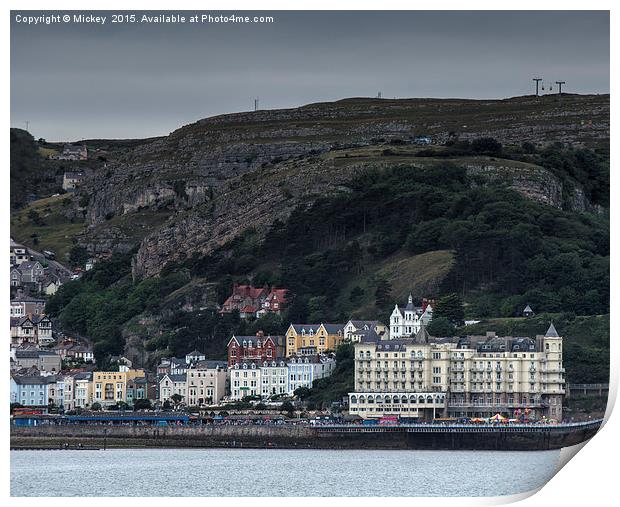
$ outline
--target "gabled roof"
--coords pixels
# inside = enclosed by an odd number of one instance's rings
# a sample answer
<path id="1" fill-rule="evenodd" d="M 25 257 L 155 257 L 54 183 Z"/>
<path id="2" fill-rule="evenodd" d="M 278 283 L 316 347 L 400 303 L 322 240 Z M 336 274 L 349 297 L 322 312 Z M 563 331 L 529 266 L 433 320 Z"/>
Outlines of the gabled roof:
<path id="1" fill-rule="evenodd" d="M 337 334 L 343 330 L 345 326 L 344 324 L 324 324 L 326 323 L 322 324 L 322 325 L 329 335 L 330 334 Z"/>
<path id="2" fill-rule="evenodd" d="M 531 305 L 527 304 L 523 311 L 524 313 L 527 312 L 533 312 L 533 311 L 530 306 Z"/>
<path id="3" fill-rule="evenodd" d="M 545 337 L 559 337 L 559 335 L 556 330 L 553 324 L 554 323 L 550 323 L 550 326 L 545 335 Z"/>
<path id="4" fill-rule="evenodd" d="M 279 289 L 273 288 L 269 294 L 267 298 L 271 301 L 276 301 L 280 303 L 284 303 L 286 300 L 286 296 L 288 292 L 288 289 Z"/>
<path id="5" fill-rule="evenodd" d="M 35 264 L 39 264 L 42 267 L 40 263 L 37 261 L 25 261 L 19 265 L 17 269 L 20 271 L 30 270 L 34 268 Z"/>
<path id="6" fill-rule="evenodd" d="M 46 384 L 55 383 L 57 379 L 55 375 L 46 376 L 36 375 L 13 375 L 12 377 L 17 384 L 22 385 L 41 385 Z"/>
<path id="7" fill-rule="evenodd" d="M 426 331 L 426 326 L 422 325 L 417 333 L 415 337 L 415 343 L 420 344 L 425 344 L 429 342 L 430 340 L 430 336 L 427 330 Z"/>
<path id="8" fill-rule="evenodd" d="M 377 320 L 350 320 L 350 323 L 358 330 L 366 326 L 370 329 L 375 327 L 381 323 Z"/>
<path id="9" fill-rule="evenodd" d="M 228 365 L 227 361 L 206 360 L 202 360 L 195 363 L 193 369 L 211 369 L 222 368 L 226 369 Z"/>
<path id="10" fill-rule="evenodd" d="M 369 343 L 376 342 L 380 340 L 380 338 L 377 334 L 373 326 L 373 328 L 357 330 L 355 335 L 361 335 L 360 342 L 365 343 Z"/>
<path id="11" fill-rule="evenodd" d="M 176 382 L 185 382 L 187 378 L 187 374 L 165 374 L 160 380 L 160 384 L 167 376 L 171 381 Z"/>
<path id="12" fill-rule="evenodd" d="M 406 305 L 404 309 L 406 310 L 404 311 L 413 311 L 415 308 L 413 304 L 413 299 L 411 294 L 410 294 Z"/>
<path id="13" fill-rule="evenodd" d="M 291 325 L 297 334 L 301 334 L 302 330 L 303 330 L 307 333 L 312 330 L 312 331 L 315 335 L 317 331 L 318 331 L 321 325 L 322 324 L 291 324 Z"/>

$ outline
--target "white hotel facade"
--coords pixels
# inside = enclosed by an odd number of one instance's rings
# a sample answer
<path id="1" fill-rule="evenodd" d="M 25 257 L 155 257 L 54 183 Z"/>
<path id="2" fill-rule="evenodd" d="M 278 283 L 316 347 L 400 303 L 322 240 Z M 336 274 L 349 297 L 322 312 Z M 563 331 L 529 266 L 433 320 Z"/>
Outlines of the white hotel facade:
<path id="1" fill-rule="evenodd" d="M 382 340 L 355 344 L 355 391 L 349 394 L 349 412 L 365 418 L 374 418 L 391 415 L 420 420 L 447 417 L 489 417 L 498 413 L 511 418 L 527 417 L 530 421 L 544 417 L 562 420 L 562 403 L 565 392 L 564 369 L 562 363 L 562 340 L 552 324 L 544 335 L 535 338 L 499 337 L 492 333 L 482 336 L 431 338 L 423 326 L 415 337 L 407 339 Z"/>

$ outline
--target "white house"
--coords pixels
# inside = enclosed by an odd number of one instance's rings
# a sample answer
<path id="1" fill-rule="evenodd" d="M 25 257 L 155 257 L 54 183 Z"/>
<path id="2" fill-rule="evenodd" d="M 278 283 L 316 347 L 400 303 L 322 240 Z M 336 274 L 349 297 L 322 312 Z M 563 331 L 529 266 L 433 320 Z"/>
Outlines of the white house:
<path id="1" fill-rule="evenodd" d="M 261 398 L 266 399 L 272 396 L 289 394 L 289 371 L 287 365 L 283 360 L 277 361 L 264 361 L 260 368 L 261 374 Z"/>
<path id="2" fill-rule="evenodd" d="M 230 398 L 233 400 L 240 400 L 247 396 L 254 396 L 261 395 L 261 368 L 253 362 L 244 362 L 240 363 L 236 363 L 229 368 L 230 388 Z"/>
<path id="3" fill-rule="evenodd" d="M 159 383 L 159 400 L 163 403 L 166 401 L 170 401 L 175 394 L 179 395 L 183 398 L 182 402 L 187 402 L 187 374 L 177 375 L 169 374 L 165 374 L 161 379 Z"/>
<path id="4" fill-rule="evenodd" d="M 396 339 L 404 337 L 411 337 L 416 335 L 420 330 L 421 326 L 426 326 L 432 319 L 433 310 L 431 305 L 427 304 L 425 308 L 413 306 L 413 299 L 410 294 L 405 308 L 401 309 L 396 305 L 390 317 L 390 339 Z"/>

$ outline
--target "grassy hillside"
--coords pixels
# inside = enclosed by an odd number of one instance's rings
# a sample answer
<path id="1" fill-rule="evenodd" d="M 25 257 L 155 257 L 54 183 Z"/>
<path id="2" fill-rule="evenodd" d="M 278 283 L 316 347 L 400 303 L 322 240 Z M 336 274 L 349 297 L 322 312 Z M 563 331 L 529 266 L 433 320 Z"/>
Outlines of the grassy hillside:
<path id="1" fill-rule="evenodd" d="M 83 221 L 67 219 L 62 211 L 71 206 L 72 194 L 64 194 L 58 196 L 37 200 L 11 213 L 11 234 L 17 242 L 39 251 L 44 250 L 50 250 L 56 253 L 57 259 L 61 262 L 66 261 L 69 252 L 73 246 L 75 237 L 82 232 L 84 225 Z"/>
<path id="2" fill-rule="evenodd" d="M 454 253 L 447 250 L 440 250 L 411 256 L 405 252 L 400 251 L 377 263 L 369 264 L 362 275 L 354 276 L 341 289 L 341 294 L 335 305 L 349 313 L 351 317 L 362 318 L 376 313 L 375 300 L 375 292 L 378 280 L 385 280 L 391 285 L 394 302 L 404 303 L 410 293 L 416 300 L 439 293 L 440 286 L 454 265 Z M 358 299 L 352 298 L 352 292 L 357 289 L 363 290 L 363 295 Z"/>

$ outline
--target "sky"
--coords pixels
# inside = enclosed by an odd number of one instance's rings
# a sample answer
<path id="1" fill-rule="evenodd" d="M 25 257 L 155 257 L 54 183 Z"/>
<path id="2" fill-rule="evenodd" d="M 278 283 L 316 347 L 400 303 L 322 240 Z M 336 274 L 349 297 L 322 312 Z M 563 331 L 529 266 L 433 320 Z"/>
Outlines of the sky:
<path id="1" fill-rule="evenodd" d="M 183 125 L 213 115 L 252 110 L 257 96 L 260 109 L 283 108 L 356 96 L 398 98 L 426 97 L 501 98 L 534 93 L 533 77 L 543 77 L 545 86 L 559 80 L 567 81 L 564 90 L 573 93 L 609 93 L 609 13 L 602 11 L 515 11 L 304 12 L 300 11 L 245 12 L 236 14 L 274 16 L 273 24 L 209 23 L 158 24 L 150 23 L 111 23 L 111 12 L 83 11 L 79 13 L 106 16 L 106 24 L 57 23 L 32 25 L 15 21 L 17 15 L 65 15 L 66 11 L 11 11 L 11 127 L 28 128 L 32 135 L 52 141 L 73 141 L 97 138 L 140 138 L 165 135 Z M 189 18 L 195 12 L 176 12 Z M 135 10 L 138 19 L 145 13 Z"/>

